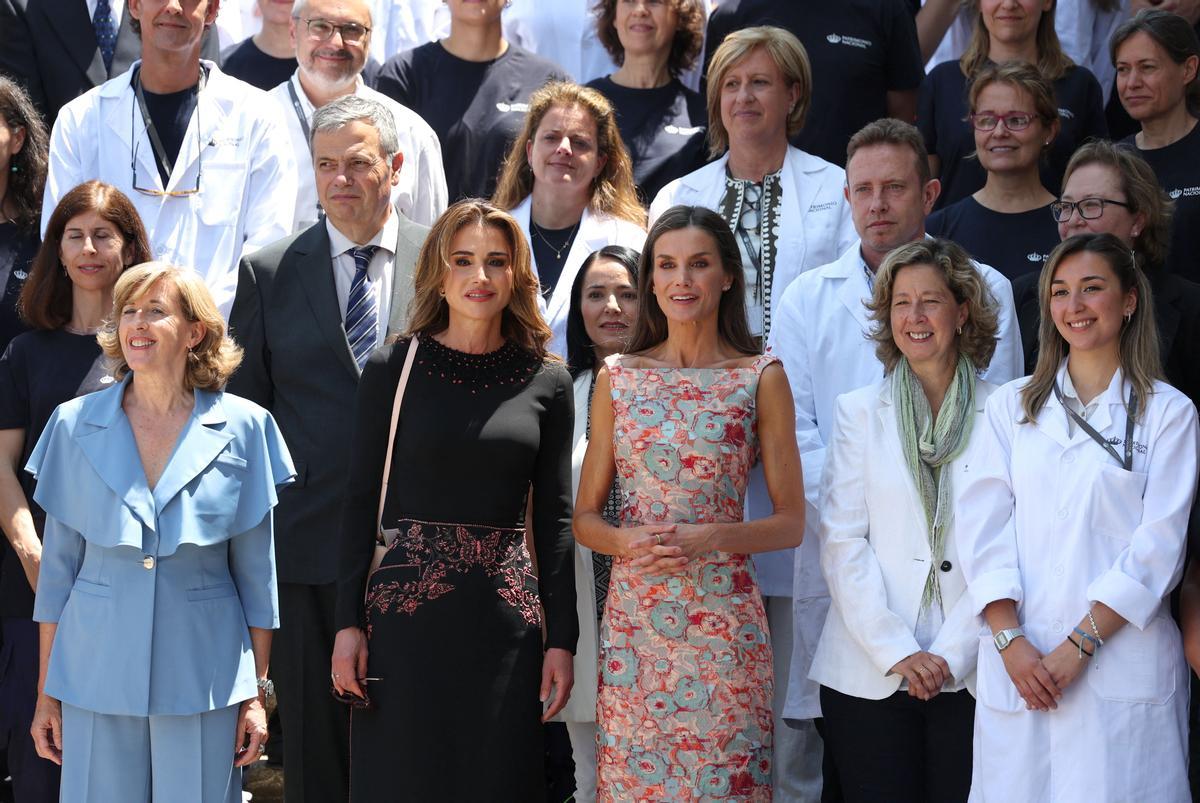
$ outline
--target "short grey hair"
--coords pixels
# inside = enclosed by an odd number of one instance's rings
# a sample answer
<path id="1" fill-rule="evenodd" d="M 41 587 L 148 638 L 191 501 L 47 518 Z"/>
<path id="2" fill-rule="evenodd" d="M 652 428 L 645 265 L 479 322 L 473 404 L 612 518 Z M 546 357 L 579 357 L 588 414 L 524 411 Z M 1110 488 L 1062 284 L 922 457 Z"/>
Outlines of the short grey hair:
<path id="1" fill-rule="evenodd" d="M 389 160 L 401 151 L 393 115 L 389 109 L 378 101 L 353 95 L 348 95 L 339 98 L 319 108 L 314 112 L 309 139 L 310 150 L 317 132 L 333 131 L 355 121 L 365 121 L 376 129 L 384 154 Z"/>
<path id="2" fill-rule="evenodd" d="M 291 15 L 293 19 L 300 19 L 302 15 L 307 9 L 310 0 L 295 0 L 293 4 Z M 373 24 L 373 14 L 370 2 L 364 2 L 369 24 Z"/>

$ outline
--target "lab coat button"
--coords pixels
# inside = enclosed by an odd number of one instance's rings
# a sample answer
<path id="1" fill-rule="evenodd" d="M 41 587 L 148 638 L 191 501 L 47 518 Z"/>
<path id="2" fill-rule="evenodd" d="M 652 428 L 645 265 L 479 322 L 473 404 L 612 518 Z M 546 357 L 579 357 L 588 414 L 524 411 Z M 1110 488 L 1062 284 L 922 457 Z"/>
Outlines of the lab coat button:
<path id="1" fill-rule="evenodd" d="M 1074 462 L 1075 458 L 1073 454 L 1068 453 L 1063 456 L 1063 462 L 1069 464 Z"/>
<path id="2" fill-rule="evenodd" d="M 144 568 L 148 570 L 152 570 L 155 565 L 155 561 L 154 557 L 148 555 L 143 558 L 142 564 Z"/>
<path id="3" fill-rule="evenodd" d="M 1062 577 L 1064 573 L 1064 569 L 1062 565 L 1059 565 L 1054 568 L 1054 574 L 1058 577 Z"/>
<path id="4" fill-rule="evenodd" d="M 1053 628 L 1055 632 L 1061 632 L 1063 629 L 1063 624 L 1061 620 L 1055 620 L 1053 623 Z"/>
<path id="5" fill-rule="evenodd" d="M 1057 517 L 1061 520 L 1065 520 L 1069 514 L 1067 508 L 1061 508 L 1057 513 Z"/>
<path id="6" fill-rule="evenodd" d="M 945 572 L 949 572 L 952 568 L 952 563 L 948 560 L 944 560 L 940 566 L 941 571 Z"/>

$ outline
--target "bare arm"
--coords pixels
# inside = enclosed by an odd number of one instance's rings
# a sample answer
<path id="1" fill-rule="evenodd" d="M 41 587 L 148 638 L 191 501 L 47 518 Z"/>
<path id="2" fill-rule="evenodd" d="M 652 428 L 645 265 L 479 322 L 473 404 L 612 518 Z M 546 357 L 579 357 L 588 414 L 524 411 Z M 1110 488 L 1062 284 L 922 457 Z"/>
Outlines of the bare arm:
<path id="1" fill-rule="evenodd" d="M 960 0 L 926 0 L 916 17 L 916 23 L 921 52 L 922 60 L 926 62 L 931 58 L 952 24 L 962 4 Z"/>
<path id="2" fill-rule="evenodd" d="M 62 765 L 62 731 L 61 702 L 45 695 L 44 688 L 50 656 L 57 629 L 57 623 L 39 623 L 39 666 L 37 686 L 38 694 L 31 730 L 37 754 L 43 758 Z"/>
<path id="3" fill-rule="evenodd" d="M 0 429 L 0 525 L 19 559 L 31 588 L 36 591 L 42 548 L 41 542 L 36 532 L 28 501 L 19 480 L 18 471 L 25 440 L 25 429 Z"/>
<path id="4" fill-rule="evenodd" d="M 241 706 L 235 744 L 235 757 L 234 766 L 246 766 L 255 762 L 265 749 L 267 738 L 267 720 L 265 708 L 265 694 L 260 688 L 256 696 L 243 702 Z M 262 680 L 267 678 L 273 630 L 249 626 L 252 650 L 254 655 L 256 679 Z"/>

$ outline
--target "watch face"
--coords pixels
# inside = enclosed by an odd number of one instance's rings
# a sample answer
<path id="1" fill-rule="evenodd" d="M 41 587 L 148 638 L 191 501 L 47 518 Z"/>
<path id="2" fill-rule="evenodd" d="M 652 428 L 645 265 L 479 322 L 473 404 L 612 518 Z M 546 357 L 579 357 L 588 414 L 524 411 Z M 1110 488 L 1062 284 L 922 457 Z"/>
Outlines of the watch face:
<path id="1" fill-rule="evenodd" d="M 994 640 L 998 649 L 1002 651 L 1009 645 L 1010 641 L 1009 635 L 1006 631 L 1002 631 L 996 635 Z"/>

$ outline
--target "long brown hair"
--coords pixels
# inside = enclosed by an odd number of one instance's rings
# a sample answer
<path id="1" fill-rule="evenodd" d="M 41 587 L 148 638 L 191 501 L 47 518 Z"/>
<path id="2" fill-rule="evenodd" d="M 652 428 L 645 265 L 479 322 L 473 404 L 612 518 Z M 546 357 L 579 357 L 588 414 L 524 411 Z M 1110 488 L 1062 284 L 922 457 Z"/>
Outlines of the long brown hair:
<path id="1" fill-rule="evenodd" d="M 1042 13 L 1035 35 L 1037 54 L 1037 67 L 1046 78 L 1053 82 L 1061 78 L 1075 64 L 1064 51 L 1055 28 L 1055 12 L 1057 4 L 1055 0 L 1050 9 Z M 986 27 L 978 0 L 973 0 L 975 19 L 971 38 L 959 62 L 962 73 L 969 79 L 990 60 L 990 35 Z"/>
<path id="2" fill-rule="evenodd" d="M 1091 253 L 1102 257 L 1110 267 L 1124 292 L 1134 290 L 1138 301 L 1131 317 L 1120 332 L 1119 354 L 1120 366 L 1140 401 L 1135 419 L 1144 416 L 1154 381 L 1163 378 L 1157 331 L 1150 285 L 1144 273 L 1138 269 L 1131 251 L 1115 236 L 1105 233 L 1072 236 L 1058 245 L 1050 255 L 1041 272 L 1038 284 L 1040 322 L 1039 327 L 1039 352 L 1034 371 L 1019 394 L 1026 421 L 1033 422 L 1052 392 L 1058 369 L 1069 348 L 1051 317 L 1050 306 L 1051 284 L 1058 266 L 1068 257 L 1082 253 Z"/>
<path id="3" fill-rule="evenodd" d="M 612 104 L 598 91 L 566 81 L 555 81 L 545 85 L 532 93 L 523 128 L 513 143 L 504 162 L 492 202 L 501 209 L 512 210 L 533 192 L 534 177 L 527 155 L 527 144 L 532 141 L 543 119 L 552 108 L 583 108 L 596 123 L 598 156 L 606 158 L 605 164 L 592 183 L 589 207 L 592 213 L 616 217 L 644 227 L 646 220 L 645 211 L 638 199 L 633 177 L 632 160 L 620 135 Z"/>
<path id="4" fill-rule="evenodd" d="M 43 192 L 47 171 L 48 134 L 41 117 L 24 90 L 10 79 L 0 76 L 0 117 L 9 129 L 18 128 L 23 129 L 25 140 L 21 150 L 12 156 L 7 194 L 1 200 L 8 200 L 14 211 L 14 221 L 23 229 L 34 230 L 40 219 Z"/>
<path id="5" fill-rule="evenodd" d="M 43 241 L 32 263 L 29 275 L 22 289 L 17 306 L 20 316 L 34 329 L 57 330 L 70 321 L 72 313 L 73 285 L 60 261 L 60 250 L 63 234 L 69 221 L 79 215 L 94 211 L 119 231 L 130 254 L 125 267 L 153 260 L 146 231 L 138 213 L 129 198 L 116 187 L 93 179 L 79 185 L 65 194 L 59 202 L 48 221 Z"/>
<path id="6" fill-rule="evenodd" d="M 513 286 L 509 302 L 502 314 L 502 335 L 543 360 L 548 356 L 547 345 L 553 335 L 540 313 L 537 300 L 540 285 L 533 270 L 530 251 L 526 238 L 515 219 L 505 211 L 482 199 L 465 199 L 449 207 L 435 223 L 425 240 L 417 261 L 414 278 L 415 292 L 411 304 L 408 334 L 432 335 L 445 331 L 449 324 L 449 306 L 440 292 L 446 271 L 450 269 L 450 250 L 454 236 L 466 226 L 475 225 L 493 228 L 504 235 L 512 253 Z"/>
<path id="7" fill-rule="evenodd" d="M 718 310 L 718 334 L 721 340 L 744 354 L 758 354 L 762 350 L 750 332 L 745 305 L 745 279 L 740 252 L 730 226 L 716 213 L 704 207 L 677 205 L 666 210 L 651 228 L 641 254 L 638 272 L 639 309 L 628 349 L 630 353 L 643 351 L 666 340 L 669 325 L 652 290 L 656 243 L 661 236 L 669 232 L 689 228 L 701 230 L 714 239 L 724 273 L 730 280 L 730 288 L 722 294 Z"/>

